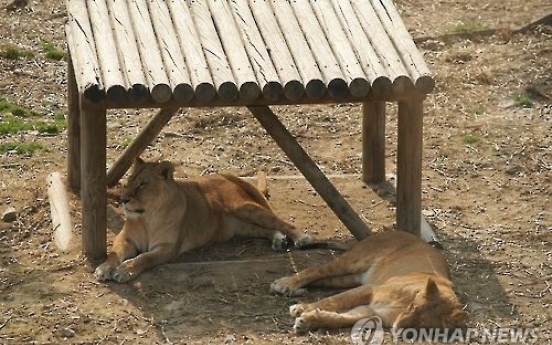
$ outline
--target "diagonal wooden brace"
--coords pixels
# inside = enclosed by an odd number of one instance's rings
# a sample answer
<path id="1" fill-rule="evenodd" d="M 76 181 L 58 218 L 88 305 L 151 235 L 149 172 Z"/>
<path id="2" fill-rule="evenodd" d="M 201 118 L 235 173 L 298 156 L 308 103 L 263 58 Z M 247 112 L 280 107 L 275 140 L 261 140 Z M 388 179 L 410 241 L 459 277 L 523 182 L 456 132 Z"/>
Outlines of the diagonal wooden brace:
<path id="1" fill-rule="evenodd" d="M 179 107 L 167 107 L 159 110 L 159 111 L 139 134 L 123 152 L 117 159 L 107 172 L 107 184 L 108 188 L 114 187 L 121 178 L 130 168 L 134 159 L 142 154 L 149 144 L 153 141 L 176 112 L 178 111 Z"/>
<path id="2" fill-rule="evenodd" d="M 326 177 L 314 162 L 297 142 L 268 106 L 249 106 L 248 108 L 288 157 L 292 161 L 313 187 L 357 240 L 361 240 L 371 234 L 371 230 L 366 225 L 339 192 Z"/>

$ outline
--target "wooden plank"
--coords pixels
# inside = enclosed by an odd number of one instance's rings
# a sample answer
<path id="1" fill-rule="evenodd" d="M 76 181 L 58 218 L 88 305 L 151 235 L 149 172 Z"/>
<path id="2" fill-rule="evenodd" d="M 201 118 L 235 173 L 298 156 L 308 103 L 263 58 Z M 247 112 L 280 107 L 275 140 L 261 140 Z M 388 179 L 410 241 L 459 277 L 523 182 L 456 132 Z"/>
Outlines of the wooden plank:
<path id="1" fill-rule="evenodd" d="M 391 91 L 392 83 L 382 62 L 372 46 L 372 44 L 364 31 L 349 1 L 336 0 L 332 0 L 334 11 L 341 22 L 342 27 L 345 28 L 345 32 L 348 40 L 356 54 L 367 77 L 370 82 L 372 92 L 379 95 L 389 94 Z"/>
<path id="2" fill-rule="evenodd" d="M 98 78 L 100 74 L 99 64 L 97 58 L 95 43 L 87 12 L 86 3 L 81 0 L 67 0 L 68 21 L 65 27 L 68 45 L 72 50 L 72 58 L 74 70 L 79 72 L 75 74 L 79 91 L 89 102 L 98 103 L 104 100 L 106 96 L 104 86 Z"/>
<path id="3" fill-rule="evenodd" d="M 106 189 L 106 109 L 83 109 L 81 112 L 81 136 L 82 140 L 81 149 L 81 188 L 82 210 L 82 248 L 84 256 L 94 265 L 99 263 L 105 259 L 106 255 L 106 218 L 107 214 Z"/>
<path id="4" fill-rule="evenodd" d="M 109 18 L 107 6 L 105 1 L 101 1 L 87 0 L 88 13 L 93 34 L 96 46 L 96 50 L 101 74 L 100 75 L 105 85 L 107 97 L 114 102 L 120 102 L 125 100 L 127 96 L 126 92 L 127 86 L 120 67 L 117 49 L 118 49 Z"/>
<path id="5" fill-rule="evenodd" d="M 329 43 L 325 36 L 316 16 L 309 2 L 307 1 L 295 1 L 291 3 L 295 16 L 302 30 L 307 43 L 312 51 L 318 67 L 322 73 L 323 79 L 327 85 L 328 93 L 333 97 L 339 98 L 344 97 L 349 93 L 347 83 L 337 60 L 332 51 Z"/>
<path id="6" fill-rule="evenodd" d="M 326 36 L 333 53 L 335 56 L 342 72 L 348 85 L 349 92 L 356 97 L 363 97 L 370 91 L 370 85 L 357 57 L 348 39 L 333 7 L 330 0 L 310 0 L 310 5 L 313 8 L 321 27 Z"/>
<path id="7" fill-rule="evenodd" d="M 392 82 L 393 91 L 397 93 L 409 93 L 414 87 L 399 55 L 389 37 L 383 28 L 381 21 L 370 2 L 363 0 L 350 0 L 354 11 L 365 33 L 368 37 L 384 66 Z"/>
<path id="8" fill-rule="evenodd" d="M 263 40 L 260 30 L 255 21 L 247 0 L 233 0 L 231 4 L 235 22 L 236 22 L 241 35 L 242 40 L 253 69 L 255 73 L 264 98 L 268 100 L 276 100 L 283 95 L 284 90 L 273 63 L 267 50 L 267 45 Z"/>
<path id="9" fill-rule="evenodd" d="M 397 229 L 415 234 L 420 237 L 421 225 L 421 204 L 422 162 L 423 130 L 423 100 L 399 101 L 398 122 L 398 139 L 397 162 Z"/>
<path id="10" fill-rule="evenodd" d="M 147 4 L 147 0 L 133 0 L 128 3 L 129 12 L 136 38 L 138 49 L 150 90 L 151 96 L 154 101 L 161 104 L 171 99 L 172 95 L 172 90 L 168 76 L 164 66 L 162 57 L 160 52 L 161 48 L 157 40 L 152 23 Z"/>
<path id="11" fill-rule="evenodd" d="M 366 183 L 379 183 L 385 180 L 385 102 L 367 102 L 362 104 L 363 119 L 362 126 L 362 180 Z"/>
<path id="12" fill-rule="evenodd" d="M 305 90 L 302 77 L 299 73 L 300 69 L 296 64 L 282 32 L 279 27 L 277 20 L 272 10 L 269 6 L 267 0 L 258 0 L 260 1 L 249 2 L 252 14 L 265 43 L 267 52 L 273 63 L 284 88 L 284 96 L 290 101 L 295 101 L 303 97 Z M 275 101 L 273 98 L 269 101 Z"/>
<path id="13" fill-rule="evenodd" d="M 186 62 L 194 91 L 194 97 L 202 103 L 209 103 L 216 95 L 216 91 L 200 40 L 200 36 L 194 24 L 191 13 L 186 1 L 168 1 L 169 10 L 175 29 L 180 48 Z"/>
<path id="14" fill-rule="evenodd" d="M 208 5 L 220 40 L 227 57 L 238 87 L 240 97 L 248 102 L 256 99 L 260 96 L 261 91 L 247 53 L 244 46 L 245 42 L 242 42 L 240 33 L 235 22 L 227 0 L 207 0 Z"/>
<path id="15" fill-rule="evenodd" d="M 80 152 L 81 148 L 80 141 L 80 110 L 79 93 L 77 87 L 71 54 L 71 53 L 68 49 L 67 76 L 67 88 L 68 92 L 67 97 L 68 110 L 67 123 L 67 144 L 68 148 L 67 159 L 67 172 L 68 184 L 71 191 L 75 193 L 78 193 L 80 189 Z"/>
<path id="16" fill-rule="evenodd" d="M 162 108 L 150 121 L 146 126 L 123 152 L 109 169 L 107 173 L 107 177 L 106 181 L 107 187 L 111 188 L 115 186 L 120 179 L 130 168 L 135 158 L 140 156 L 151 142 L 155 139 L 179 108 L 177 107 L 170 107 L 166 108 Z"/>
<path id="17" fill-rule="evenodd" d="M 300 171 L 338 217 L 354 236 L 359 240 L 371 234 L 370 230 L 336 189 L 302 148 L 270 109 L 264 106 L 247 107 L 275 141 Z"/>
<path id="18" fill-rule="evenodd" d="M 113 27 L 113 31 L 116 38 L 117 50 L 122 72 L 126 78 L 127 90 L 127 95 L 130 101 L 139 104 L 144 101 L 150 96 L 149 91 L 148 84 L 142 64 L 134 30 L 130 30 L 132 24 L 127 3 L 127 1 L 107 1 L 110 19 Z"/>
<path id="19" fill-rule="evenodd" d="M 222 99 L 228 101 L 234 101 L 238 96 L 238 87 L 231 69 L 228 60 L 221 43 L 206 2 L 204 1 L 192 1 L 190 5 L 192 16 L 200 37 L 201 42 L 217 92 L 218 96 Z"/>
<path id="20" fill-rule="evenodd" d="M 411 36 L 408 32 L 399 14 L 392 1 L 388 0 L 378 0 L 373 2 L 374 9 L 376 10 L 387 33 L 393 42 L 403 61 L 418 92 L 426 94 L 430 93 L 435 88 L 435 82 L 421 54 L 418 50 Z"/>
<path id="21" fill-rule="evenodd" d="M 184 58 L 180 49 L 180 47 L 166 1 L 148 1 L 150 13 L 153 25 L 161 50 L 161 54 L 164 64 L 164 68 L 168 75 L 174 98 L 180 101 L 185 102 L 190 101 L 194 96 L 194 91 Z"/>
<path id="22" fill-rule="evenodd" d="M 295 62 L 305 88 L 307 96 L 315 100 L 321 99 L 327 93 L 327 83 L 318 64 L 313 52 L 309 46 L 293 9 L 288 1 L 275 1 L 265 0 L 260 2 L 268 1 L 272 7 L 272 11 L 277 19 L 279 27 L 286 40 L 288 48 Z"/>

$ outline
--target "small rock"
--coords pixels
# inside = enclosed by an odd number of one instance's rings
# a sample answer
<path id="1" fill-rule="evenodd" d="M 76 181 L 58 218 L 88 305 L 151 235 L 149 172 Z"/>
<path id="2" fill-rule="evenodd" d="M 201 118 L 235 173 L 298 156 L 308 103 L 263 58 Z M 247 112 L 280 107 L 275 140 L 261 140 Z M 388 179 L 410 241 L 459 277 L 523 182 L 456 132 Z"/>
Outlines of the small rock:
<path id="1" fill-rule="evenodd" d="M 17 218 L 17 213 L 14 207 L 8 207 L 4 212 L 2 215 L 1 220 L 5 222 L 14 222 Z"/>
<path id="2" fill-rule="evenodd" d="M 224 343 L 225 345 L 228 344 L 233 344 L 236 340 L 236 339 L 234 335 L 227 335 L 225 338 Z"/>
<path id="3" fill-rule="evenodd" d="M 72 329 L 68 327 L 66 328 L 64 328 L 62 332 L 63 336 L 67 338 L 70 338 L 75 336 L 75 331 Z"/>

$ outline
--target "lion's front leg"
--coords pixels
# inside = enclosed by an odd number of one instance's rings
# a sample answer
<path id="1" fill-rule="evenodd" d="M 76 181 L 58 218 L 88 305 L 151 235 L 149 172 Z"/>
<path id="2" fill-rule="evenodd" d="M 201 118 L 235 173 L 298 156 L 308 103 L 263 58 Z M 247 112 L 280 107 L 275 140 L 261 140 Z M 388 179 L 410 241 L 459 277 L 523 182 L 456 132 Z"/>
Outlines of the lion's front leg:
<path id="1" fill-rule="evenodd" d="M 299 304 L 300 308 L 293 306 L 290 307 L 290 314 L 293 316 L 298 316 L 303 313 L 318 309 L 335 312 L 350 310 L 363 305 L 368 305 L 372 302 L 374 290 L 372 286 L 364 285 L 324 298 L 311 304 Z M 293 313 L 291 309 L 300 310 L 299 315 L 297 312 Z"/>
<path id="2" fill-rule="evenodd" d="M 142 253 L 135 257 L 122 262 L 115 270 L 112 277 L 114 280 L 120 283 L 125 283 L 134 279 L 143 272 L 149 270 L 158 265 L 169 261 L 175 256 L 173 252 L 171 244 L 158 244 L 150 251 Z"/>
<path id="3" fill-rule="evenodd" d="M 121 263 L 127 259 L 135 257 L 138 253 L 136 246 L 128 237 L 126 227 L 115 238 L 112 249 L 107 258 L 103 263 L 96 268 L 95 273 L 97 279 L 101 281 L 114 280 L 114 274 Z"/>
<path id="4" fill-rule="evenodd" d="M 295 322 L 293 328 L 295 333 L 300 334 L 307 332 L 307 331 L 319 328 L 336 328 L 351 327 L 358 321 L 364 318 L 369 318 L 376 315 L 370 306 L 360 306 L 342 313 L 318 309 L 308 311 L 303 313 L 295 319 Z"/>

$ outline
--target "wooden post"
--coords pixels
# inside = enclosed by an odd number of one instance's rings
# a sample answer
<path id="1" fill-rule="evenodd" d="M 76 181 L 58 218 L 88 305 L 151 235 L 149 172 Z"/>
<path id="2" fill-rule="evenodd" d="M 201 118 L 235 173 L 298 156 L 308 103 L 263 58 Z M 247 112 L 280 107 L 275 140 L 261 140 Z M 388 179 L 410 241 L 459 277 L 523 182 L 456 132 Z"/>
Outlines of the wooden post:
<path id="1" fill-rule="evenodd" d="M 68 182 L 69 187 L 72 192 L 78 193 L 80 189 L 80 145 L 80 113 L 79 96 L 72 62 L 70 53 L 69 51 L 68 58 L 67 68 L 68 86 L 68 93 L 67 97 L 68 107 L 67 128 L 68 144 L 67 166 Z"/>
<path id="2" fill-rule="evenodd" d="M 362 104 L 363 117 L 362 130 L 362 180 L 366 183 L 382 183 L 385 179 L 385 102 L 367 102 Z"/>
<path id="3" fill-rule="evenodd" d="M 248 108 L 280 147 L 320 195 L 332 210 L 355 237 L 359 240 L 371 234 L 370 230 L 336 189 L 302 148 L 279 120 L 269 107 L 265 106 L 250 106 Z"/>
<path id="4" fill-rule="evenodd" d="M 397 186 L 397 229 L 409 232 L 414 234 L 420 237 L 421 231 L 421 184 L 423 133 L 423 99 L 421 100 L 412 100 L 399 102 L 398 121 Z"/>
<path id="5" fill-rule="evenodd" d="M 107 173 L 107 187 L 112 188 L 128 170 L 131 166 L 134 159 L 140 155 L 147 147 L 152 140 L 155 139 L 160 132 L 169 121 L 179 108 L 177 107 L 169 107 L 161 109 L 124 151 L 110 168 Z"/>
<path id="6" fill-rule="evenodd" d="M 92 265 L 100 263 L 106 256 L 106 219 L 107 213 L 106 194 L 106 109 L 91 109 L 83 107 L 81 113 L 81 182 L 82 216 L 82 245 L 83 253 Z"/>

